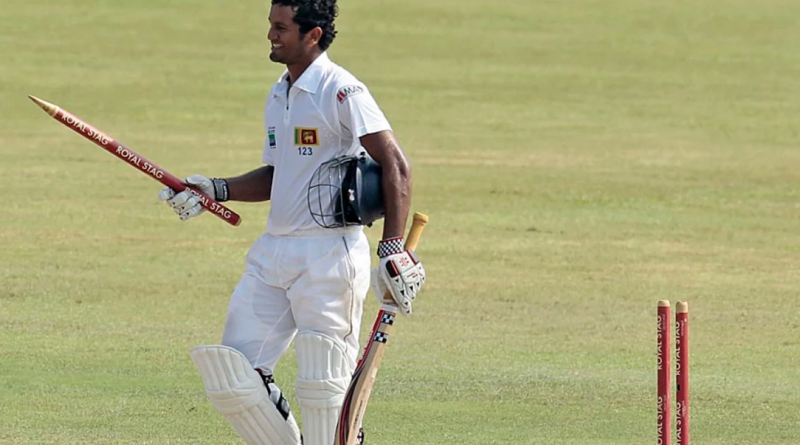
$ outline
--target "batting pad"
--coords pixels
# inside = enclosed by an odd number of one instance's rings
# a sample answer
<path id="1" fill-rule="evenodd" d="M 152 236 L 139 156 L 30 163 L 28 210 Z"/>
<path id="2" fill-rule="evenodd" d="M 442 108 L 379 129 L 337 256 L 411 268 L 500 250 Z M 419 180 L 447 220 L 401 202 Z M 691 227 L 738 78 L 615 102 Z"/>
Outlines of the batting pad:
<path id="1" fill-rule="evenodd" d="M 296 395 L 302 412 L 304 445 L 331 445 L 334 440 L 339 414 L 351 377 L 352 370 L 342 347 L 329 337 L 314 332 L 302 332 L 294 339 L 298 363 L 298 378 L 296 384 Z"/>
<path id="2" fill-rule="evenodd" d="M 220 345 L 209 346 L 197 346 L 189 352 L 202 377 L 208 397 L 216 410 L 226 418 L 248 445 L 299 445 L 301 441 L 299 429 L 291 414 L 286 421 L 270 398 L 262 379 L 243 354 L 232 348 Z"/>

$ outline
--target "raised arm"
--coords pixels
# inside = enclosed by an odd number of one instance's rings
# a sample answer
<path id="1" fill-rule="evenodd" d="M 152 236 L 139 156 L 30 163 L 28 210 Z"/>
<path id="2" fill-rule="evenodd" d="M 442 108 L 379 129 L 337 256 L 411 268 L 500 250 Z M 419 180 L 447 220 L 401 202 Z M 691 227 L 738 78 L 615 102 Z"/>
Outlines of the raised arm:
<path id="1" fill-rule="evenodd" d="M 270 199 L 274 168 L 273 166 L 267 165 L 236 177 L 224 179 L 218 178 L 210 178 L 200 175 L 193 175 L 186 178 L 183 182 L 188 185 L 195 187 L 219 202 L 223 202 L 231 200 L 250 202 L 266 201 Z M 159 193 L 159 199 L 166 202 L 183 221 L 187 220 L 204 212 L 204 208 L 200 204 L 200 198 L 187 191 L 176 193 L 172 188 L 164 188 Z"/>

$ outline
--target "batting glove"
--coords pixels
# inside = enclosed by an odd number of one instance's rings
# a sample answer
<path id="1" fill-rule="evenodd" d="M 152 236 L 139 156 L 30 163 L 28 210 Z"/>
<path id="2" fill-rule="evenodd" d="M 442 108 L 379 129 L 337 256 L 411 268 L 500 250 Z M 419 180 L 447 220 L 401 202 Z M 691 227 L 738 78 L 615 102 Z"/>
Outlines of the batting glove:
<path id="1" fill-rule="evenodd" d="M 205 208 L 200 203 L 200 197 L 194 194 L 188 189 L 181 192 L 177 193 L 171 188 L 164 188 L 159 193 L 159 199 L 166 202 L 175 212 L 179 216 L 181 220 L 185 221 L 204 212 Z M 199 190 L 219 202 L 223 202 L 228 200 L 228 185 L 226 180 L 215 178 L 211 179 L 201 175 L 193 175 L 186 178 L 183 182 L 188 185 Z"/>
<path id="2" fill-rule="evenodd" d="M 379 266 L 372 271 L 372 284 L 378 301 L 384 304 L 395 304 L 405 316 L 412 315 L 412 304 L 426 279 L 425 270 L 416 254 L 412 251 L 403 250 L 404 241 L 402 237 L 381 240 L 378 245 Z M 387 291 L 391 297 L 390 301 L 385 299 Z"/>

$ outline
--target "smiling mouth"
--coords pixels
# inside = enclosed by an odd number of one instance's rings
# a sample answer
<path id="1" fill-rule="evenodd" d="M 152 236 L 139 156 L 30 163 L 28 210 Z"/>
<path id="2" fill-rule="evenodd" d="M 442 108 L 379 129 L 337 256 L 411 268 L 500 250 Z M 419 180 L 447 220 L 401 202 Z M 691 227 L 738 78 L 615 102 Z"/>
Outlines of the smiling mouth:
<path id="1" fill-rule="evenodd" d="M 282 49 L 283 47 L 283 45 L 281 44 L 276 44 L 274 42 L 271 46 L 272 51 L 273 50 Z"/>

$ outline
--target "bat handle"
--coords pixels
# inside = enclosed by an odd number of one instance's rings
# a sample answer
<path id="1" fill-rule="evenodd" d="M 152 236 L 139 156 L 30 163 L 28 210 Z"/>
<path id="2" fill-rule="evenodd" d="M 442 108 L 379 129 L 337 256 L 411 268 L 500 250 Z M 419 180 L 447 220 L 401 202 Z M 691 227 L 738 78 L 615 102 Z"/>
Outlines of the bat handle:
<path id="1" fill-rule="evenodd" d="M 428 221 L 428 216 L 420 212 L 416 212 L 413 216 L 412 226 L 411 227 L 405 243 L 405 250 L 415 250 L 419 242 L 423 230 Z"/>

